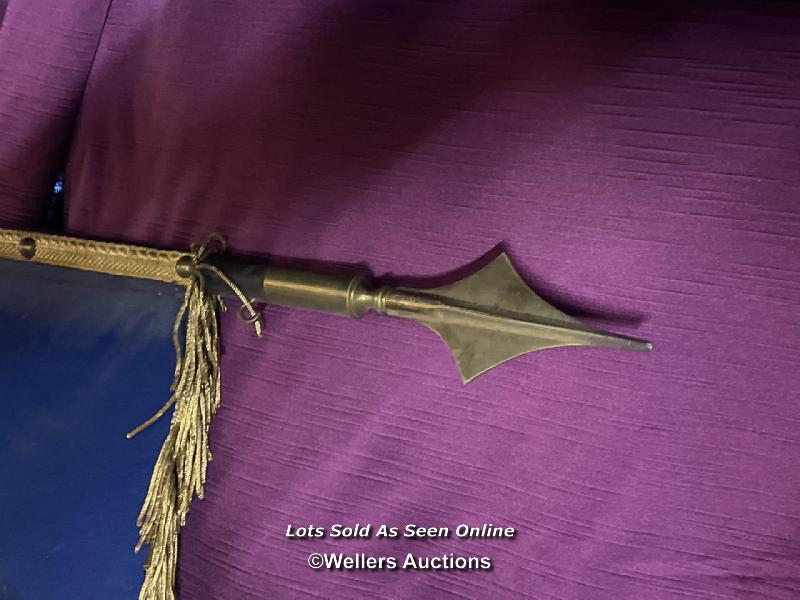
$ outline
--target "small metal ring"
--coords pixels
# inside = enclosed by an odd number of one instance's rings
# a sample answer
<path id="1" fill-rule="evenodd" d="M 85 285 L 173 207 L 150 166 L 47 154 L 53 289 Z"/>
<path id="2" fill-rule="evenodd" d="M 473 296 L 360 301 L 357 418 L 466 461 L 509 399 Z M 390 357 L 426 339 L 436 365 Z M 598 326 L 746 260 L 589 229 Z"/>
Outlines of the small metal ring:
<path id="1" fill-rule="evenodd" d="M 183 278 L 190 278 L 196 271 L 195 261 L 191 255 L 185 255 L 178 259 L 175 266 L 176 273 Z"/>
<path id="2" fill-rule="evenodd" d="M 27 237 L 20 239 L 18 250 L 20 255 L 24 258 L 30 260 L 35 256 L 36 250 L 36 240 L 31 237 Z"/>
<path id="3" fill-rule="evenodd" d="M 224 253 L 226 249 L 226 242 L 224 237 L 220 234 L 216 232 L 211 232 L 208 236 L 205 246 L 208 248 L 213 248 L 213 251 L 220 254 Z M 216 248 L 214 248 L 214 244 L 216 244 Z"/>
<path id="4" fill-rule="evenodd" d="M 252 324 L 259 320 L 260 316 L 259 312 L 253 308 L 245 304 L 242 304 L 237 311 L 237 317 L 242 321 L 248 324 Z M 247 310 L 251 310 L 252 308 L 253 312 L 251 315 L 246 315 L 244 311 Z"/>

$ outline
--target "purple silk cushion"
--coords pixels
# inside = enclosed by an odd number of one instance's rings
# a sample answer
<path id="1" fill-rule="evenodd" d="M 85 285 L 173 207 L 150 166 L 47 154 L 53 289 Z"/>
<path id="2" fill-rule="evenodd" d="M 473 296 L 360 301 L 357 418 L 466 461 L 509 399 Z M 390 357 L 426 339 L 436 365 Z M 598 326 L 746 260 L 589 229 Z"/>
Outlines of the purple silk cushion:
<path id="1" fill-rule="evenodd" d="M 795 598 L 800 594 L 800 405 L 796 387 L 800 345 L 800 12 L 790 3 L 725 3 L 445 2 L 113 0 L 84 94 L 67 170 L 67 220 L 70 233 L 181 248 L 219 230 L 235 252 L 368 264 L 376 274 L 437 275 L 461 267 L 502 242 L 526 279 L 558 306 L 595 324 L 654 341 L 651 355 L 570 347 L 540 352 L 503 364 L 464 388 L 445 348 L 432 332 L 412 323 L 370 316 L 361 321 L 269 306 L 262 341 L 228 312 L 223 318 L 223 405 L 211 430 L 213 455 L 206 498 L 194 504 L 182 536 L 179 581 L 181 599 L 304 598 L 620 599 Z M 287 540 L 287 525 L 329 527 L 335 523 L 443 526 L 491 523 L 518 529 L 514 540 Z M 492 571 L 327 571 L 308 568 L 311 552 L 490 556 Z M 2 219 L 13 223 L 29 207 L 4 203 Z"/>

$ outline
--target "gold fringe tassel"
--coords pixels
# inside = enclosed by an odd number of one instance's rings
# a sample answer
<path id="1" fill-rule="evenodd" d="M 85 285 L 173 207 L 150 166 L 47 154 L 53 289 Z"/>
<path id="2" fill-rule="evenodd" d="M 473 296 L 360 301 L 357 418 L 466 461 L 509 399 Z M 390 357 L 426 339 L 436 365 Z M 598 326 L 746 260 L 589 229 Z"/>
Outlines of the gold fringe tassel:
<path id="1" fill-rule="evenodd" d="M 182 304 L 173 327 L 173 342 L 176 352 L 176 365 L 171 397 L 155 414 L 128 434 L 129 439 L 154 422 L 174 404 L 170 428 L 156 461 L 146 496 L 138 518 L 139 538 L 136 548 L 137 553 L 145 543 L 149 548 L 139 600 L 173 600 L 178 550 L 178 533 L 185 524 L 190 504 L 194 496 L 203 497 L 207 466 L 211 458 L 208 441 L 209 424 L 220 404 L 219 341 L 217 307 L 222 306 L 219 298 L 206 293 L 202 270 L 212 271 L 230 287 L 248 309 L 257 335 L 262 335 L 256 311 L 233 282 L 215 267 L 203 261 L 213 250 L 207 245 L 193 248 L 192 257 L 193 271 L 192 280 L 187 286 Z M 182 353 L 179 337 L 181 326 L 185 325 L 185 343 Z M 222 238 L 211 238 L 220 242 Z"/>

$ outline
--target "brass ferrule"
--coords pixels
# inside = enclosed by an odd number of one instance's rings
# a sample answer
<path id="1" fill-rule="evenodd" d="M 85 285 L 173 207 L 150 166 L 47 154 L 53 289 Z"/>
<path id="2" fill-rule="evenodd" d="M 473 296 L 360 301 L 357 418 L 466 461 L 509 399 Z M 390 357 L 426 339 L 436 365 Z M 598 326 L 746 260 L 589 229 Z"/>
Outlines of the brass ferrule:
<path id="1" fill-rule="evenodd" d="M 313 272 L 308 270 L 269 266 L 264 269 L 262 284 L 262 294 L 260 299 L 268 303 L 305 308 L 320 311 L 347 315 L 359 319 L 370 310 L 382 314 L 386 314 L 386 298 L 392 288 L 369 289 L 366 278 L 361 275 L 345 275 Z"/>

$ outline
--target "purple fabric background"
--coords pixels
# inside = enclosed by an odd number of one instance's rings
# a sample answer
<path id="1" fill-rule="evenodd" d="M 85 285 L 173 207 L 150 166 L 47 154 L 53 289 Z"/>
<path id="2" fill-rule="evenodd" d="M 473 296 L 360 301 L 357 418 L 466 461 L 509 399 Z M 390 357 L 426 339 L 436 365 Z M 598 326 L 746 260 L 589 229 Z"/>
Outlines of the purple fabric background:
<path id="1" fill-rule="evenodd" d="M 38 224 L 45 212 L 48 198 L 58 170 L 62 166 L 93 56 L 108 6 L 108 0 L 0 0 L 0 205 L 2 209 L 2 223 L 6 226 L 28 226 Z"/>
<path id="2" fill-rule="evenodd" d="M 214 457 L 205 501 L 195 503 L 181 541 L 180 598 L 545 598 L 549 599 L 794 598 L 800 593 L 800 410 L 796 388 L 800 342 L 800 17 L 793 4 L 656 3 L 516 2 L 474 3 L 321 1 L 306 3 L 113 0 L 96 53 L 90 40 L 106 15 L 99 5 L 62 37 L 73 51 L 1 67 L 0 118 L 14 128 L 0 143 L 0 220 L 9 225 L 35 224 L 38 178 L 58 165 L 36 142 L 55 110 L 58 136 L 68 136 L 75 89 L 87 83 L 69 153 L 67 180 L 68 230 L 75 234 L 182 247 L 217 229 L 236 251 L 369 265 L 376 274 L 438 275 L 462 266 L 502 242 L 528 281 L 557 305 L 598 325 L 654 341 L 650 355 L 588 349 L 558 349 L 532 354 L 498 367 L 464 388 L 444 347 L 431 332 L 409 323 L 368 317 L 363 322 L 269 307 L 263 341 L 229 315 L 224 316 L 223 406 L 212 428 Z M 448 525 L 489 522 L 519 528 L 514 541 L 288 541 L 286 525 L 354 523 Z M 305 558 L 310 551 L 490 555 L 496 567 L 489 573 L 330 572 L 309 570 Z M 5 63 L 19 26 L 36 35 L 46 11 L 10 1 L 0 35 Z"/>

